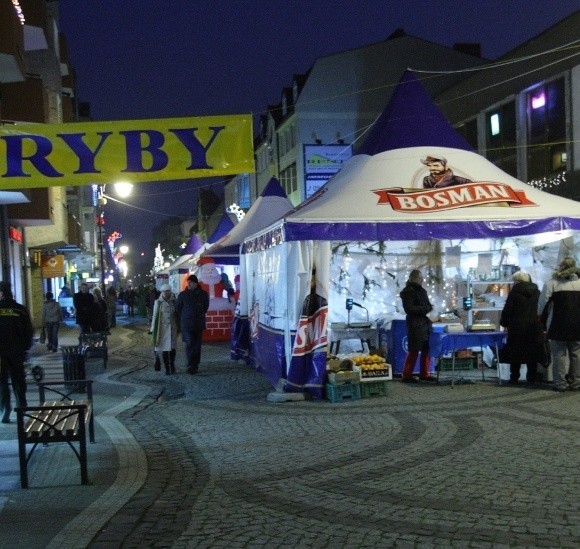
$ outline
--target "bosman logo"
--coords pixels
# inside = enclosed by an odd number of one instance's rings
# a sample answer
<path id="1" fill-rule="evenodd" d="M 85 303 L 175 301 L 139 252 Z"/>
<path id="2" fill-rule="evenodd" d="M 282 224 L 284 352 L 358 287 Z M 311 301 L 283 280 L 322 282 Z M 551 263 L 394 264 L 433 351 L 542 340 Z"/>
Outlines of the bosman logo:
<path id="1" fill-rule="evenodd" d="M 424 190 L 408 189 L 394 187 L 372 190 L 379 197 L 378 204 L 389 204 L 394 210 L 409 213 L 422 213 L 447 210 L 480 205 L 504 203 L 508 207 L 519 207 L 538 206 L 528 199 L 524 191 L 515 190 L 507 184 L 492 182 L 474 182 L 441 188 Z"/>

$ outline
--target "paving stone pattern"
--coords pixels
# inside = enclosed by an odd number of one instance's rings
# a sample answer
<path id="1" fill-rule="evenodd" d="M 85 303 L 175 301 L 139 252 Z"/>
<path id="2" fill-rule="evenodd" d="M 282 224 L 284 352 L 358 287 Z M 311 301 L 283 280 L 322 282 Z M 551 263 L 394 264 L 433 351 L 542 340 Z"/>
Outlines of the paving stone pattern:
<path id="1" fill-rule="evenodd" d="M 199 375 L 185 375 L 183 348 L 178 351 L 178 374 L 172 377 L 153 370 L 153 358 L 145 321 L 130 319 L 113 330 L 109 366 L 105 372 L 94 364 L 97 442 L 89 447 L 90 486 L 79 486 L 78 464 L 68 447 L 50 446 L 31 459 L 31 489 L 20 490 L 14 424 L 0 427 L 0 521 L 0 547 L 200 547 L 535 547 L 580 547 L 579 484 L 578 476 L 580 393 L 554 393 L 549 385 L 536 389 L 498 385 L 494 379 L 467 385 L 403 384 L 396 380 L 389 383 L 387 396 L 337 403 L 311 400 L 273 404 L 266 399 L 272 388 L 248 366 L 230 360 L 227 343 L 205 344 Z M 31 361 L 48 360 L 39 352 Z"/>

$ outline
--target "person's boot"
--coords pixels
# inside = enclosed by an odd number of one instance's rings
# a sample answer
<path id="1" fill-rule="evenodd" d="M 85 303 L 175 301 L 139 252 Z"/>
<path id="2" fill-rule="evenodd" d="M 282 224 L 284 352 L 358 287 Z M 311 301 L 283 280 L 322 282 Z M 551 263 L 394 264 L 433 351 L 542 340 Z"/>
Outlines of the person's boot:
<path id="1" fill-rule="evenodd" d="M 154 370 L 156 371 L 160 371 L 161 367 L 159 354 L 156 351 L 155 355 Z"/>
<path id="2" fill-rule="evenodd" d="M 176 350 L 174 349 L 173 348 L 170 352 L 170 370 L 172 374 L 175 374 L 176 373 L 175 362 L 176 354 Z"/>
<path id="3" fill-rule="evenodd" d="M 165 367 L 165 371 L 166 375 L 169 375 L 170 373 L 169 352 L 165 352 L 165 350 L 162 354 L 163 362 Z"/>
<path id="4" fill-rule="evenodd" d="M 4 411 L 3 418 L 2 416 L 1 422 L 4 423 L 10 423 L 10 419 L 11 407 L 7 407 Z"/>

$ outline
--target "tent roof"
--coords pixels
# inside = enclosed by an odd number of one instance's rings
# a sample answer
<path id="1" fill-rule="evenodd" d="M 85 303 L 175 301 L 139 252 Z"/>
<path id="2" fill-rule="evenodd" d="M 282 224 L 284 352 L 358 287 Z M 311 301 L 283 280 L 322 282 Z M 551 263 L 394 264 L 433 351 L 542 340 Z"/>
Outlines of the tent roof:
<path id="1" fill-rule="evenodd" d="M 261 230 L 280 218 L 292 209 L 292 204 L 276 178 L 272 178 L 266 186 L 260 196 L 248 211 L 243 219 L 230 231 L 201 254 L 202 257 L 212 257 L 224 264 L 239 264 L 239 246 L 249 236 Z"/>
<path id="2" fill-rule="evenodd" d="M 181 256 L 194 254 L 204 245 L 196 233 L 193 233 L 190 237 L 185 247 L 180 255 Z"/>
<path id="3" fill-rule="evenodd" d="M 214 231 L 208 239 L 208 243 L 212 244 L 216 242 L 221 238 L 227 234 L 234 226 L 234 224 L 228 214 L 224 212 Z"/>
<path id="4" fill-rule="evenodd" d="M 409 71 L 405 72 L 386 107 L 374 124 L 363 144 L 357 152 L 361 154 L 373 155 L 389 150 L 412 147 L 438 145 L 460 149 L 473 150 L 471 146 L 459 135 L 439 110 L 418 80 Z"/>
<path id="5" fill-rule="evenodd" d="M 551 231 L 580 230 L 580 203 L 541 191 L 508 175 L 482 156 L 472 151 L 441 115 L 433 114 L 436 107 L 424 92 L 420 93 L 421 84 L 406 74 L 363 146 L 367 154 L 356 154 L 315 194 L 286 215 L 284 219 L 262 230 L 260 235 L 283 226 L 284 240 L 417 240 L 471 238 L 493 238 L 528 235 Z M 438 188 L 424 188 L 424 179 L 430 173 L 425 162 L 428 156 L 446 160 L 446 167 L 464 180 L 453 180 L 452 185 Z M 247 240 L 245 250 L 259 249 L 258 234 Z M 422 131 L 425 137 L 413 135 Z"/>

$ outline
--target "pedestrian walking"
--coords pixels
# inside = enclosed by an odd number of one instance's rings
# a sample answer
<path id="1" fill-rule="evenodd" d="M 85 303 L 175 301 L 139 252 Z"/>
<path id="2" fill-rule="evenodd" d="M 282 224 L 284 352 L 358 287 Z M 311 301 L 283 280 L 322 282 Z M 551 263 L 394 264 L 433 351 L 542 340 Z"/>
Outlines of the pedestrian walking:
<path id="1" fill-rule="evenodd" d="M 93 312 L 91 318 L 91 328 L 92 332 L 109 333 L 108 314 L 108 305 L 103 297 L 102 290 L 98 287 L 93 288 Z"/>
<path id="2" fill-rule="evenodd" d="M 176 300 L 168 283 L 161 286 L 161 292 L 159 296 L 153 303 L 153 308 L 151 322 L 150 333 L 152 333 L 155 353 L 155 370 L 160 371 L 160 355 L 165 368 L 166 375 L 176 373 L 175 363 L 177 338 L 178 332 L 178 322 L 176 310 Z"/>
<path id="3" fill-rule="evenodd" d="M 58 348 L 58 337 L 60 325 L 63 319 L 63 315 L 62 310 L 58 302 L 55 301 L 53 292 L 47 292 L 45 296 L 46 300 L 43 305 L 42 316 L 42 325 L 46 332 L 47 342 L 47 347 L 48 351 L 57 352 Z"/>
<path id="4" fill-rule="evenodd" d="M 537 365 L 544 362 L 543 328 L 537 316 L 538 303 L 540 292 L 537 285 L 531 281 L 531 277 L 527 272 L 520 270 L 513 274 L 512 279 L 514 283 L 509 293 L 500 317 L 500 325 L 507 329 L 507 338 L 504 350 L 505 358 L 510 364 L 510 375 L 509 384 L 518 385 L 520 374 L 521 364 L 525 362 L 527 369 L 526 382 L 529 387 L 537 383 Z"/>
<path id="5" fill-rule="evenodd" d="M 402 381 L 407 383 L 419 381 L 413 375 L 413 370 L 420 353 L 420 370 L 419 379 L 425 381 L 432 381 L 436 379 L 431 377 L 429 371 L 431 359 L 430 354 L 429 339 L 432 328 L 432 322 L 427 315 L 434 309 L 423 286 L 423 276 L 420 270 L 414 269 L 410 274 L 405 287 L 400 294 L 406 316 L 406 321 L 408 345 L 408 352 L 403 366 Z"/>
<path id="6" fill-rule="evenodd" d="M 108 319 L 109 328 L 116 327 L 116 312 L 117 298 L 117 294 L 116 290 L 114 286 L 110 286 L 107 288 L 105 300 L 107 305 Z"/>
<path id="7" fill-rule="evenodd" d="M 81 333 L 90 333 L 92 330 L 91 326 L 94 309 L 94 297 L 89 293 L 89 289 L 87 283 L 82 283 L 80 287 L 80 291 L 74 294 L 73 299 L 74 309 L 75 307 L 76 324 L 80 326 Z"/>
<path id="8" fill-rule="evenodd" d="M 202 333 L 206 326 L 206 316 L 209 306 L 209 294 L 201 288 L 198 283 L 198 278 L 194 275 L 190 275 L 187 279 L 187 288 L 179 293 L 176 302 L 176 309 L 179 319 L 182 338 L 186 345 L 187 365 L 187 372 L 194 375 L 198 372 L 201 356 Z"/>
<path id="9" fill-rule="evenodd" d="M 137 299 L 137 294 L 134 288 L 131 285 L 126 291 L 124 295 L 125 303 L 127 306 L 127 314 L 129 317 L 133 317 L 135 313 L 135 306 Z"/>
<path id="10" fill-rule="evenodd" d="M 543 288 L 538 305 L 538 312 L 546 310 L 543 316 L 548 317 L 547 324 L 547 336 L 550 342 L 553 370 L 553 390 L 560 392 L 580 389 L 580 270 L 576 265 L 575 258 L 567 257 L 560 262 L 551 279 L 547 281 Z"/>
<path id="11" fill-rule="evenodd" d="M 10 284 L 6 282 L 0 282 L 0 408 L 3 414 L 1 419 L 2 423 L 10 423 L 11 403 L 8 381 L 10 379 L 18 408 L 27 406 L 26 393 L 26 384 L 24 364 L 27 350 L 32 346 L 33 338 L 33 328 L 29 312 L 26 307 L 18 303 L 14 300 Z"/>

